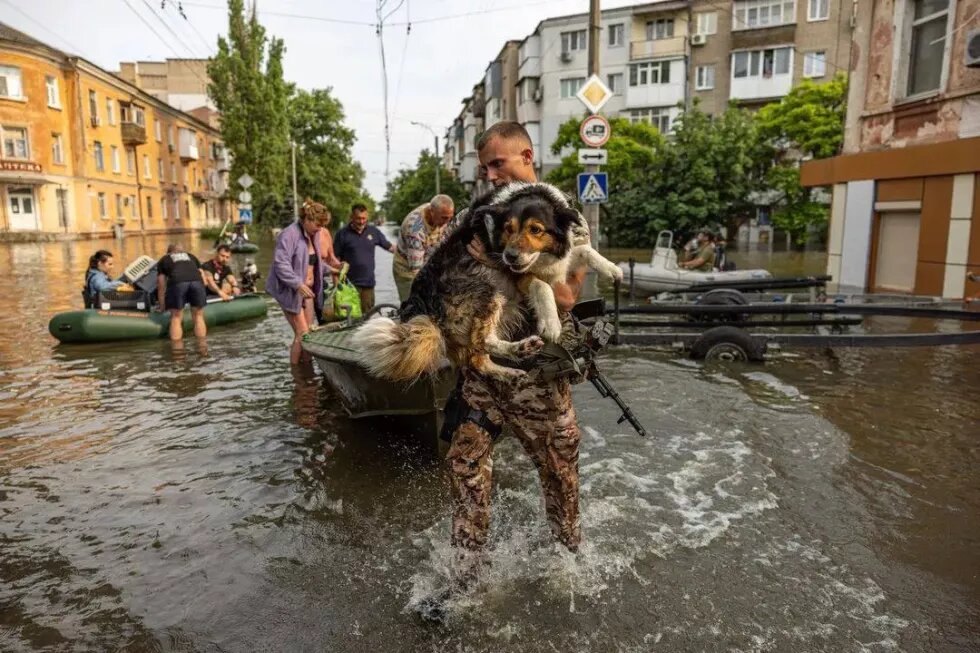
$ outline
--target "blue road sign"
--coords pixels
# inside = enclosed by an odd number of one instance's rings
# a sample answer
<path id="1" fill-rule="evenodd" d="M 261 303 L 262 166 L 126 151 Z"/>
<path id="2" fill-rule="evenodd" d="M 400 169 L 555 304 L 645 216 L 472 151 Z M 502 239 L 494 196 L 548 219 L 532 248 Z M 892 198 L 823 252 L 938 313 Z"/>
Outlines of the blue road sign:
<path id="1" fill-rule="evenodd" d="M 239 223 L 248 224 L 252 223 L 253 216 L 252 209 L 245 209 L 239 208 Z"/>
<path id="2" fill-rule="evenodd" d="M 608 200 L 608 177 L 606 172 L 591 172 L 589 173 L 580 173 L 577 178 L 578 184 L 578 193 L 580 202 L 584 204 L 595 204 L 606 203 Z"/>

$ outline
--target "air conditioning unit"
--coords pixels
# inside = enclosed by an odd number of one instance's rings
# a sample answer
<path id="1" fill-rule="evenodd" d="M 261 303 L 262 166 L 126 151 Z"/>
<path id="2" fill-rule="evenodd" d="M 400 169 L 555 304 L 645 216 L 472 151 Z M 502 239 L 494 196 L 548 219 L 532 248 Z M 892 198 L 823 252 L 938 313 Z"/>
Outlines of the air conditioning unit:
<path id="1" fill-rule="evenodd" d="M 980 68 L 980 29 L 976 29 L 968 32 L 966 37 L 965 60 L 966 67 Z"/>
<path id="2" fill-rule="evenodd" d="M 543 92 L 540 86 L 534 90 L 532 97 L 535 102 L 540 102 L 543 97 Z"/>
<path id="3" fill-rule="evenodd" d="M 695 33 L 690 38 L 691 45 L 697 45 L 695 46 L 705 45 L 707 41 L 707 37 L 705 34 Z"/>
<path id="4" fill-rule="evenodd" d="M 563 51 L 560 55 L 560 60 L 564 63 L 569 63 L 574 59 L 570 51 Z"/>
<path id="5" fill-rule="evenodd" d="M 90 120 L 92 128 L 93 127 L 98 127 L 101 125 L 101 121 L 99 117 L 97 115 L 93 115 Z"/>

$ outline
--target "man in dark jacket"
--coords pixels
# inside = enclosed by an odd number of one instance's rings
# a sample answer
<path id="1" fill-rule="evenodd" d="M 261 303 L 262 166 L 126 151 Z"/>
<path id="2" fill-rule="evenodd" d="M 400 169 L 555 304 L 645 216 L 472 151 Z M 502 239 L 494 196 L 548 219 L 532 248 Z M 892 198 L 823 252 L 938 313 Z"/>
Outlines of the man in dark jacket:
<path id="1" fill-rule="evenodd" d="M 195 336 L 202 338 L 206 336 L 207 329 L 203 313 L 203 309 L 206 303 L 206 292 L 199 260 L 191 254 L 185 252 L 180 244 L 173 244 L 168 247 L 167 253 L 157 264 L 158 277 L 157 290 L 160 305 L 171 314 L 169 336 L 172 341 L 180 341 L 183 336 L 182 320 L 184 307 L 189 304 L 191 308 Z"/>
<path id="2" fill-rule="evenodd" d="M 352 208 L 351 216 L 348 224 L 337 232 L 334 239 L 334 253 L 337 258 L 349 264 L 347 279 L 358 289 L 362 312 L 366 313 L 373 308 L 375 301 L 374 289 L 376 284 L 375 275 L 375 248 L 379 247 L 393 253 L 396 247 L 389 242 L 378 228 L 368 224 L 368 210 L 364 204 L 355 204 Z"/>

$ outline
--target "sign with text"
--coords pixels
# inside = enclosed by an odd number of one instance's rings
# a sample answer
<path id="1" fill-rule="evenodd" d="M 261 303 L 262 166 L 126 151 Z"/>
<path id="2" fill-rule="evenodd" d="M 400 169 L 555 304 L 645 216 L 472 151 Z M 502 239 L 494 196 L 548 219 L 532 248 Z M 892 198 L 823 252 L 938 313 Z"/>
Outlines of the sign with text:
<path id="1" fill-rule="evenodd" d="M 38 163 L 26 161 L 0 160 L 0 170 L 5 171 L 41 173 L 42 169 Z"/>

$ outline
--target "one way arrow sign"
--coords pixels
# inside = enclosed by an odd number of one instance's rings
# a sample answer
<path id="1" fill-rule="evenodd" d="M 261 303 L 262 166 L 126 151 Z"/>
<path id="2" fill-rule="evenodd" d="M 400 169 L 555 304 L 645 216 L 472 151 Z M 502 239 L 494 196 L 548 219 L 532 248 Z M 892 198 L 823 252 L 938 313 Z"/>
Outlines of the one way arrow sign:
<path id="1" fill-rule="evenodd" d="M 608 154 L 606 149 L 586 148 L 578 149 L 578 161 L 580 165 L 606 165 L 608 160 Z"/>

